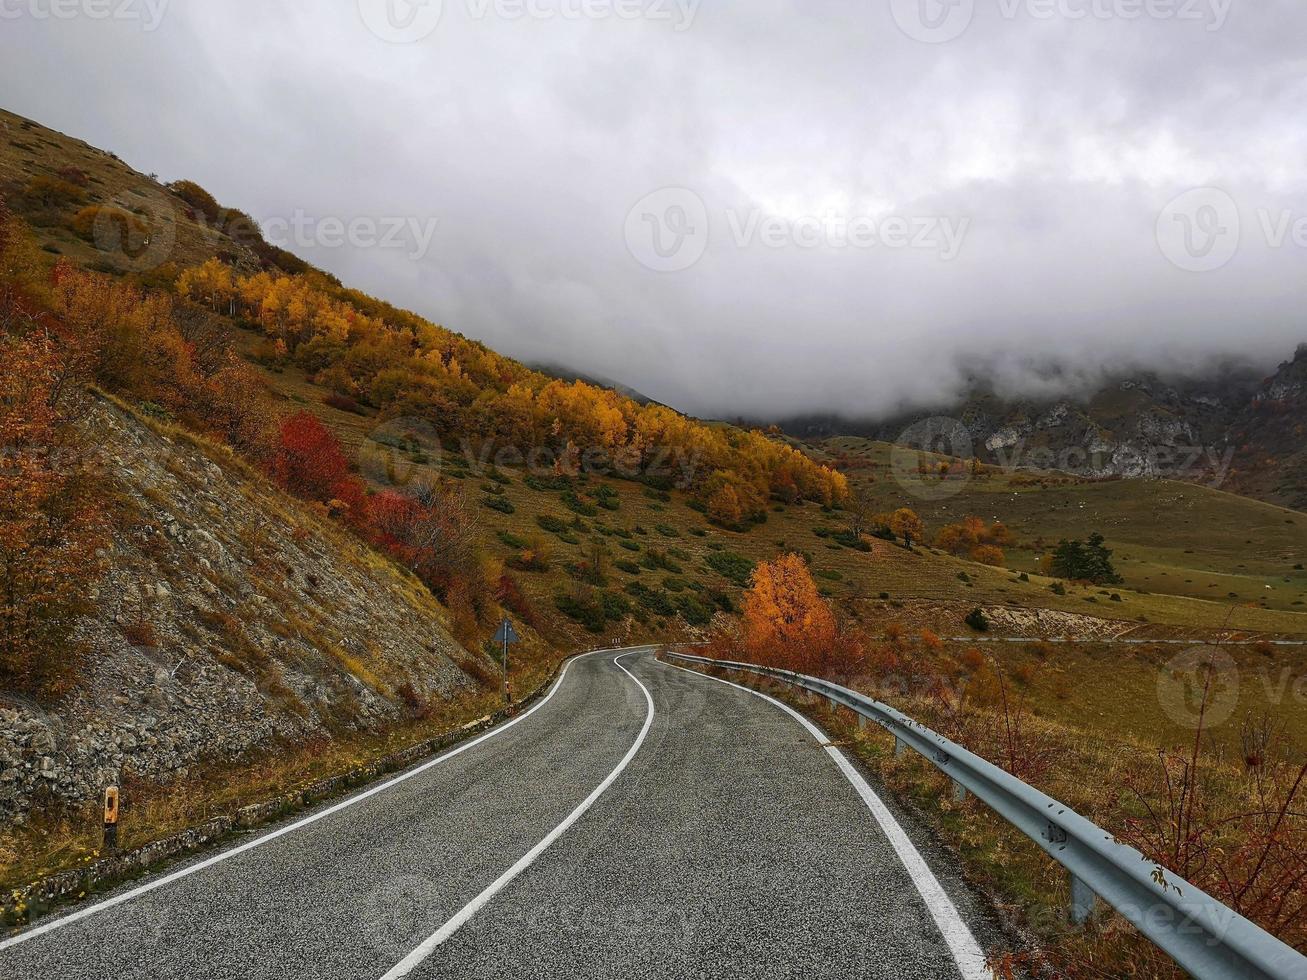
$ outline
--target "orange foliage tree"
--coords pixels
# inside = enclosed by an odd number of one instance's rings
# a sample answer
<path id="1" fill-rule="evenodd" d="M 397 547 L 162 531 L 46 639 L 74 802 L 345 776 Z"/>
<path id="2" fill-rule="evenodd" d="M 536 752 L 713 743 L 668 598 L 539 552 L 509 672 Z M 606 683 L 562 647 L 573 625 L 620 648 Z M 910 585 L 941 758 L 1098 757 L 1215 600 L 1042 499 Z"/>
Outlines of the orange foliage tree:
<path id="1" fill-rule="evenodd" d="M 926 533 L 925 525 L 921 518 L 913 511 L 907 508 L 901 508 L 890 515 L 886 524 L 895 535 L 903 539 L 905 544 L 910 548 L 914 542 L 923 540 Z"/>
<path id="2" fill-rule="evenodd" d="M 987 526 L 980 518 L 969 516 L 959 523 L 948 525 L 940 529 L 935 541 L 936 547 L 953 554 L 968 557 L 973 561 L 996 566 L 1002 565 L 1005 559 L 1003 548 L 1013 543 L 1014 537 L 1009 529 L 999 521 Z"/>
<path id="3" fill-rule="evenodd" d="M 820 594 L 804 559 L 794 553 L 757 565 L 743 603 L 743 645 L 748 656 L 755 661 L 794 670 L 810 669 L 825 658 L 836 639 L 836 621 L 830 605 Z"/>
<path id="4" fill-rule="evenodd" d="M 102 568 L 100 552 L 107 542 L 107 519 L 94 475 L 93 457 L 76 426 L 86 409 L 85 381 L 91 355 L 75 334 L 57 331 L 28 309 L 21 289 L 10 277 L 12 268 L 5 259 L 13 231 L 0 211 L 0 411 L 0 686 L 55 694 L 77 673 L 77 650 L 70 637 L 77 617 L 88 611 L 87 594 Z"/>
<path id="5" fill-rule="evenodd" d="M 165 293 L 151 292 L 60 262 L 55 268 L 50 291 L 50 309 L 56 321 L 86 349 L 95 352 L 94 380 L 104 387 L 134 400 L 154 404 L 197 430 L 209 434 L 260 460 L 265 452 L 274 415 L 264 387 L 251 368 L 236 355 L 220 329 L 179 309 Z"/>

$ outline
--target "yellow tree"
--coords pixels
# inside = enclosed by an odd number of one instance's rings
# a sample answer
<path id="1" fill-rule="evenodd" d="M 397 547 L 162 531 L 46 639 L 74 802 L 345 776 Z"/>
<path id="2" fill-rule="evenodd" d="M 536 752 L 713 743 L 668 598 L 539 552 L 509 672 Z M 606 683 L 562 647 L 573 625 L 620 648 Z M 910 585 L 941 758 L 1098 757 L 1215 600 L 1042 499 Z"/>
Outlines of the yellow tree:
<path id="1" fill-rule="evenodd" d="M 906 545 L 910 548 L 914 542 L 925 538 L 925 524 L 913 510 L 906 508 L 901 508 L 891 515 L 889 526 L 891 531 L 897 536 L 903 538 Z"/>
<path id="2" fill-rule="evenodd" d="M 800 670 L 822 660 L 835 639 L 836 623 L 829 603 L 821 596 L 804 560 L 796 554 L 788 554 L 758 566 L 753 575 L 751 585 L 744 598 L 744 644 L 749 655 L 757 661 Z"/>

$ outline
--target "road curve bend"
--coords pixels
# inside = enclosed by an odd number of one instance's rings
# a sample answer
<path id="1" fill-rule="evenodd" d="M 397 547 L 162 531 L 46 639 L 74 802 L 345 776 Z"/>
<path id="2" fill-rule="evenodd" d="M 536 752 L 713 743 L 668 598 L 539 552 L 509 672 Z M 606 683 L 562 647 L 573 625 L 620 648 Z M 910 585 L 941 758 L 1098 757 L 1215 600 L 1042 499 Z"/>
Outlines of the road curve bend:
<path id="1" fill-rule="evenodd" d="M 970 923 L 983 919 L 983 906 L 933 854 L 929 863 L 856 769 L 805 719 L 754 692 L 658 661 L 648 647 L 576 657 L 546 699 L 518 720 L 385 783 L 239 844 L 91 901 L 0 942 L 0 980 L 188 980 L 238 980 L 525 977 L 755 977 L 988 978 Z"/>

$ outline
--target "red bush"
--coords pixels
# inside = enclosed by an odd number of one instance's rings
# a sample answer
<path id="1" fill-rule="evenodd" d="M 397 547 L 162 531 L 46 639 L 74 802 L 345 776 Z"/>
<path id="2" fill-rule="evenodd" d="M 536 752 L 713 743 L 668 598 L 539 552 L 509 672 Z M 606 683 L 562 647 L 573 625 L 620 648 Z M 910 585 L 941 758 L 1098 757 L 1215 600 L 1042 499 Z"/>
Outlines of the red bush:
<path id="1" fill-rule="evenodd" d="M 337 439 L 318 419 L 305 411 L 285 420 L 281 427 L 272 466 L 274 476 L 281 486 L 298 496 L 326 503 L 337 496 L 336 492 L 349 476 L 348 462 Z"/>
<path id="2" fill-rule="evenodd" d="M 518 582 L 510 574 L 504 573 L 500 578 L 496 587 L 496 599 L 503 607 L 516 615 L 523 623 L 534 628 L 537 624 L 536 612 L 523 592 Z"/>

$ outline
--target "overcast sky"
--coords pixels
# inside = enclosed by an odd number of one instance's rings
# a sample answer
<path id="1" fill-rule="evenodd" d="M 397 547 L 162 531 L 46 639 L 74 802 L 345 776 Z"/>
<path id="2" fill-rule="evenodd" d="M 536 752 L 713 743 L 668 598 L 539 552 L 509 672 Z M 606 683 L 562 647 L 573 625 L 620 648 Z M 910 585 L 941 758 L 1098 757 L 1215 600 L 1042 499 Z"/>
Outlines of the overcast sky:
<path id="1" fill-rule="evenodd" d="M 1307 336 L 1303 299 L 1307 253 L 1307 10 L 1299 0 L 786 0 L 453 0 L 413 7 L 405 0 L 0 0 L 0 105 L 115 152 L 142 171 L 193 179 L 262 221 L 411 218 L 398 248 L 312 245 L 330 225 L 313 225 L 289 246 L 347 281 L 523 359 L 556 361 L 619 380 L 692 413 L 770 415 L 828 408 L 865 415 L 947 394 L 970 363 L 995 357 L 1008 384 L 1027 384 L 1025 364 L 1064 360 L 1082 370 L 1137 362 L 1186 370 L 1231 353 L 1270 367 Z"/>

